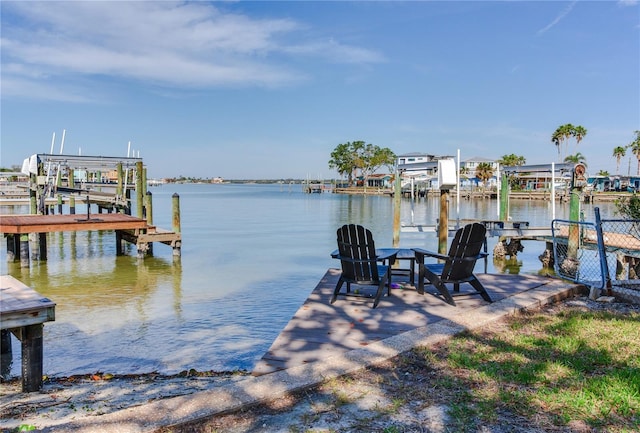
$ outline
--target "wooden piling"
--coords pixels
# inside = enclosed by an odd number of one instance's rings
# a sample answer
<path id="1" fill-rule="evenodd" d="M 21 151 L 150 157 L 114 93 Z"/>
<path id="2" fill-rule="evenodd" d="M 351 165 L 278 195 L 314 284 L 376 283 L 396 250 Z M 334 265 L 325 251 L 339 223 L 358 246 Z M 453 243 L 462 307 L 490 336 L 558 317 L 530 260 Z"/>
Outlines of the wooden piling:
<path id="1" fill-rule="evenodd" d="M 137 218 L 144 218 L 143 211 L 144 204 L 143 199 L 144 201 L 143 188 L 143 163 L 140 161 L 136 163 L 136 190 Z"/>
<path id="2" fill-rule="evenodd" d="M 401 216 L 400 212 L 401 206 L 401 181 L 399 172 L 396 170 L 395 178 L 394 193 L 394 199 L 393 232 L 392 245 L 394 248 L 398 248 L 400 243 L 400 224 Z"/>
<path id="3" fill-rule="evenodd" d="M 32 392 L 40 390 L 42 386 L 43 360 L 43 323 L 23 327 L 21 342 L 22 344 L 22 378 L 23 376 L 22 389 L 23 392 Z"/>
<path id="4" fill-rule="evenodd" d="M 438 252 L 441 254 L 447 254 L 448 229 L 448 216 L 449 212 L 448 208 L 449 200 L 449 191 L 444 189 L 440 190 L 440 212 L 438 228 Z"/>
<path id="5" fill-rule="evenodd" d="M 69 199 L 69 210 L 70 214 L 74 215 L 76 213 L 75 202 L 75 196 L 72 194 L 70 194 Z M 69 181 L 68 179 L 68 184 L 71 189 L 75 188 L 74 171 L 73 169 L 69 169 L 68 173 Z"/>
<path id="6" fill-rule="evenodd" d="M 178 233 L 182 232 L 181 231 L 180 209 L 179 200 L 179 196 L 176 192 L 172 196 L 172 228 L 173 232 Z"/>
<path id="7" fill-rule="evenodd" d="M 145 197 L 145 218 L 148 224 L 151 226 L 153 225 L 153 212 L 152 195 L 151 191 L 147 191 Z"/>
<path id="8" fill-rule="evenodd" d="M 29 258 L 30 254 L 29 234 L 21 234 L 20 237 L 20 256 L 21 268 L 27 268 L 31 265 L 29 264 L 30 260 Z"/>

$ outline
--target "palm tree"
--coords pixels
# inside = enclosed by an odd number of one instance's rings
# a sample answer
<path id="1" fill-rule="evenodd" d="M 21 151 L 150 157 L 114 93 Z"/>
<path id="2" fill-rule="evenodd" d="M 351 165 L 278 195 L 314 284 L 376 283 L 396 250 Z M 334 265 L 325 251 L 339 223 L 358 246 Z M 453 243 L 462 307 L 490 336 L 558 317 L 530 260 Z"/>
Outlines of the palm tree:
<path id="1" fill-rule="evenodd" d="M 579 152 L 577 152 L 577 153 L 573 155 L 569 155 L 565 157 L 563 162 L 576 164 L 580 163 L 585 165 L 585 168 L 587 165 L 585 156 L 583 155 Z"/>
<path id="2" fill-rule="evenodd" d="M 638 165 L 637 174 L 640 175 L 640 130 L 635 130 L 636 137 L 628 146 L 636 157 L 638 161 Z"/>
<path id="3" fill-rule="evenodd" d="M 613 155 L 616 159 L 616 174 L 619 174 L 619 167 L 621 159 L 621 158 L 625 156 L 626 152 L 626 148 L 622 146 L 618 146 L 613 149 Z"/>
<path id="4" fill-rule="evenodd" d="M 521 166 L 525 164 L 526 160 L 524 156 L 519 156 L 512 153 L 512 154 L 507 155 L 503 155 L 500 160 L 496 161 L 499 163 L 503 166 Z"/>
<path id="5" fill-rule="evenodd" d="M 482 162 L 477 165 L 475 173 L 476 178 L 483 182 L 483 191 L 486 187 L 487 181 L 493 177 L 493 168 L 491 164 L 486 162 Z"/>
<path id="6" fill-rule="evenodd" d="M 575 126 L 569 123 L 569 124 L 562 125 L 557 128 L 552 135 L 551 140 L 558 149 L 559 156 L 559 160 L 563 160 L 562 155 L 562 148 L 567 141 L 572 137 L 576 139 L 576 149 L 577 151 L 577 146 L 584 137 L 586 136 L 587 132 L 586 128 L 579 125 Z"/>
<path id="7" fill-rule="evenodd" d="M 582 139 L 586 136 L 587 132 L 587 130 L 583 127 L 579 125 L 573 128 L 571 135 L 575 138 L 576 142 L 576 150 L 577 152 L 577 147 Z"/>

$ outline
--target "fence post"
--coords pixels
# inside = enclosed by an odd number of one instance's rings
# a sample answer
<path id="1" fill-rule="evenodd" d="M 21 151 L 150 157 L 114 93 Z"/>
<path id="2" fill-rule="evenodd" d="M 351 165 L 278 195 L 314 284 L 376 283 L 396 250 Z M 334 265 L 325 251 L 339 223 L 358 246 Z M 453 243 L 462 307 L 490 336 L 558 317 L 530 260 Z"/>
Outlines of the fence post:
<path id="1" fill-rule="evenodd" d="M 606 257 L 606 253 L 605 249 L 604 240 L 601 217 L 599 207 L 595 207 L 594 210 L 595 214 L 596 226 L 597 239 L 598 251 L 600 258 L 601 268 L 605 282 L 605 286 L 607 291 L 607 296 L 612 296 L 612 285 L 607 262 Z"/>

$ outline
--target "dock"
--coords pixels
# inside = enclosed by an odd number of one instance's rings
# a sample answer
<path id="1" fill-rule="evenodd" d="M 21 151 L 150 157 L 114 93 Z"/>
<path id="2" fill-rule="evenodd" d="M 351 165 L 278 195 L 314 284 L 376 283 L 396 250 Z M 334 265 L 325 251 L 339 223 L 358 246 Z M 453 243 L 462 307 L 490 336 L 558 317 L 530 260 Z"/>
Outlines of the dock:
<path id="1" fill-rule="evenodd" d="M 40 235 L 38 240 L 40 244 L 38 250 L 40 260 L 46 260 L 46 233 L 55 232 L 114 230 L 116 237 L 116 248 L 117 254 L 122 254 L 123 250 L 121 240 L 136 244 L 139 256 L 143 256 L 151 250 L 152 242 L 159 242 L 171 246 L 174 251 L 174 256 L 180 256 L 181 240 L 181 233 L 160 229 L 150 224 L 144 219 L 120 213 L 109 213 L 105 214 L 87 214 L 83 215 L 69 214 L 47 215 L 0 215 L 0 233 L 4 234 L 7 239 L 7 245 L 8 259 L 20 260 L 23 267 L 27 267 L 29 263 L 29 234 L 36 234 Z"/>
<path id="2" fill-rule="evenodd" d="M 55 320 L 55 303 L 41 295 L 12 276 L 0 275 L 0 327 L 2 334 L 2 366 L 10 365 L 12 362 L 7 362 L 12 356 L 11 342 L 9 332 L 13 333 L 21 342 L 22 356 L 22 392 L 32 392 L 40 390 L 42 386 L 43 366 L 43 323 Z"/>
<path id="3" fill-rule="evenodd" d="M 371 309 L 371 302 L 353 298 L 340 298 L 333 304 L 329 303 L 341 270 L 330 268 L 326 273 L 304 303 L 298 310 L 254 368 L 253 375 L 258 376 L 301 366 L 344 354 L 355 349 L 361 349 L 407 332 L 438 328 L 444 320 L 462 323 L 482 309 L 487 310 L 489 316 L 492 305 L 478 296 L 468 296 L 457 298 L 455 308 L 431 293 L 418 294 L 414 287 L 408 283 L 408 278 L 396 278 L 392 281 L 399 286 L 392 289 L 392 295 L 383 297 L 377 308 Z M 517 294 L 520 298 L 546 292 L 559 284 L 566 286 L 571 284 L 556 278 L 531 275 L 491 274 L 476 274 L 487 290 L 496 305 L 501 304 Z M 425 286 L 427 292 L 434 287 Z M 514 303 L 514 311 L 519 307 Z"/>

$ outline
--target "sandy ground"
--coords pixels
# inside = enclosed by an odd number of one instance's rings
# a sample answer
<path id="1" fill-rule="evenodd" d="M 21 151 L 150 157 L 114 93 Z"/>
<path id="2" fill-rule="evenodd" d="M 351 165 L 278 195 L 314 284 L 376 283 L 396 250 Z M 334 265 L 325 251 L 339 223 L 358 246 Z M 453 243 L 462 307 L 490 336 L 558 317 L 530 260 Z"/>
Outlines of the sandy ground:
<path id="1" fill-rule="evenodd" d="M 191 375 L 187 374 L 168 377 L 155 374 L 138 375 L 114 377 L 97 374 L 60 378 L 46 379 L 41 392 L 29 393 L 21 393 L 21 382 L 17 379 L 0 384 L 0 427 L 4 433 L 22 425 L 43 426 L 59 425 L 82 418 L 106 414 L 126 408 L 138 406 L 154 400 L 179 396 L 212 389 L 223 384 L 243 379 L 246 373 L 226 374 L 199 373 L 192 371 Z"/>

